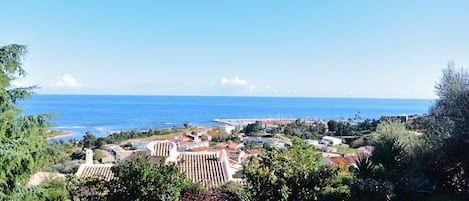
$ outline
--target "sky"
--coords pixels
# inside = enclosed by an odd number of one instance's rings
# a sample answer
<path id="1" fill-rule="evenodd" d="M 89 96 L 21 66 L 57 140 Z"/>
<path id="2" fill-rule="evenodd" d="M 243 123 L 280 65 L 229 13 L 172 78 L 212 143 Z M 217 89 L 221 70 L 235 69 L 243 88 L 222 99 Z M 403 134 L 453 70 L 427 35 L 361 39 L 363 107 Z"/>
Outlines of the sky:
<path id="1" fill-rule="evenodd" d="M 0 29 L 0 46 L 15 43 L 27 45 L 28 51 L 22 64 L 28 73 L 27 77 L 11 82 L 16 86 L 37 85 L 41 87 L 37 92 L 43 94 L 93 94 L 148 95 L 247 96 L 322 97 L 396 98 L 435 98 L 434 88 L 448 62 L 452 61 L 459 67 L 467 67 L 469 63 L 469 1 L 396 0 L 392 1 L 321 1 L 301 0 L 289 1 L 265 0 L 261 1 L 251 0 L 224 1 L 210 0 L 186 1 L 140 1 L 83 0 L 67 1 L 18 1 L 2 1 L 2 25 Z"/>

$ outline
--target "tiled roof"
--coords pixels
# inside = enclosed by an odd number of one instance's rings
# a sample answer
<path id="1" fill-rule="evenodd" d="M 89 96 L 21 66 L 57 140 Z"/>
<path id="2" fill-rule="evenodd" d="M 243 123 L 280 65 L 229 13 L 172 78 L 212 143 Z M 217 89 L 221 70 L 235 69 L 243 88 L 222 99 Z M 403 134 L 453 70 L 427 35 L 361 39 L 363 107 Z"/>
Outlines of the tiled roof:
<path id="1" fill-rule="evenodd" d="M 180 158 L 182 160 L 179 165 L 182 171 L 184 171 L 193 182 L 197 182 L 202 184 L 206 188 L 212 188 L 224 183 L 228 181 L 229 179 L 227 168 L 227 164 L 224 164 L 225 160 L 219 160 L 217 152 L 212 152 L 210 153 L 181 153 Z"/>
<path id="2" fill-rule="evenodd" d="M 238 148 L 239 144 L 234 142 L 232 142 L 228 144 L 228 148 L 233 149 L 234 149 Z"/>
<path id="3" fill-rule="evenodd" d="M 185 140 L 187 141 L 181 141 L 179 144 L 181 145 L 185 145 L 190 144 L 194 141 L 190 140 Z"/>
<path id="4" fill-rule="evenodd" d="M 115 177 L 111 169 L 113 165 L 114 164 L 82 164 L 77 172 L 77 176 L 82 177 L 95 176 L 99 176 L 103 178 L 104 180 L 108 181 Z"/>
<path id="5" fill-rule="evenodd" d="M 225 148 L 229 145 L 225 144 L 227 143 L 221 142 L 217 144 L 216 147 L 219 148 Z"/>
<path id="6" fill-rule="evenodd" d="M 170 155 L 170 151 L 173 147 L 174 146 L 173 143 L 169 142 L 157 142 L 159 143 L 155 143 L 153 148 L 154 150 L 154 154 L 151 155 L 155 156 L 168 156 Z"/>
<path id="7" fill-rule="evenodd" d="M 212 150 L 208 147 L 204 146 L 203 147 L 199 147 L 193 148 L 190 150 L 193 152 L 200 152 Z"/>
<path id="8" fill-rule="evenodd" d="M 249 154 L 260 154 L 263 152 L 259 149 L 249 149 L 251 150 L 246 150 L 246 153 Z"/>

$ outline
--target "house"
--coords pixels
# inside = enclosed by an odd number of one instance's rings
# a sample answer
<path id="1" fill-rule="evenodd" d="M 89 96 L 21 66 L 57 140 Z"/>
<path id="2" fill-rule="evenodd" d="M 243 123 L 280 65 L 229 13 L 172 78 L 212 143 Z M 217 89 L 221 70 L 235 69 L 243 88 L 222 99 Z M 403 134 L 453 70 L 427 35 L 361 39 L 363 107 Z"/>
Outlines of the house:
<path id="1" fill-rule="evenodd" d="M 214 150 L 210 148 L 205 146 L 206 147 L 197 147 L 190 150 L 193 152 L 205 152 L 212 151 Z"/>
<path id="2" fill-rule="evenodd" d="M 106 181 L 110 181 L 113 177 L 114 179 L 114 175 L 111 169 L 113 166 L 113 164 L 94 164 L 93 161 L 93 151 L 90 149 L 86 149 L 85 159 L 85 163 L 80 165 L 80 166 L 76 174 L 79 177 L 97 176 L 101 177 Z"/>
<path id="3" fill-rule="evenodd" d="M 266 143 L 275 144 L 275 139 L 270 137 L 244 137 L 243 139 L 242 137 L 242 142 L 245 144 L 249 142 L 255 143 L 260 146 L 262 146 Z"/>
<path id="4" fill-rule="evenodd" d="M 147 152 L 152 158 L 152 160 L 159 161 L 163 160 L 161 159 L 166 159 L 166 161 L 172 162 L 176 162 L 178 154 L 177 153 L 177 145 L 173 142 L 171 142 L 166 140 L 164 141 L 154 141 L 147 144 L 146 149 L 147 147 Z"/>
<path id="5" fill-rule="evenodd" d="M 342 139 L 329 136 L 325 136 L 321 139 L 320 143 L 322 144 L 329 145 L 338 145 L 342 144 Z"/>
<path id="6" fill-rule="evenodd" d="M 187 174 L 187 175 L 193 182 L 202 184 L 207 189 L 211 189 L 229 181 L 233 180 L 229 164 L 229 159 L 225 150 L 215 151 L 213 149 L 201 148 L 195 148 L 196 150 L 201 149 L 201 152 L 178 152 L 176 143 L 164 140 L 166 141 L 154 141 L 147 144 L 146 149 L 141 150 L 136 152 L 127 158 L 131 158 L 131 156 L 140 154 L 150 156 L 153 162 L 161 162 L 164 158 L 166 162 L 174 162 L 178 164 L 179 168 Z M 78 177 L 97 176 L 101 176 L 107 181 L 108 181 L 115 177 L 111 169 L 114 164 L 93 164 L 93 154 L 92 150 L 86 150 L 86 160 L 85 164 L 81 164 L 79 169 L 76 174 Z"/>
<path id="7" fill-rule="evenodd" d="M 179 157 L 182 162 L 178 164 L 182 171 L 186 172 L 187 175 L 193 182 L 200 183 L 207 189 L 211 189 L 216 187 L 233 179 L 229 173 L 229 168 L 228 159 L 224 150 L 220 152 L 216 152 L 196 153 L 186 152 L 180 153 Z"/>
<path id="8" fill-rule="evenodd" d="M 200 137 L 201 136 L 203 136 L 203 134 L 192 132 L 192 133 L 184 135 L 185 136 L 177 137 L 175 138 L 177 145 L 179 151 L 187 151 L 191 150 L 195 148 L 202 147 L 208 147 L 209 145 L 209 141 L 202 141 Z"/>
<path id="9" fill-rule="evenodd" d="M 304 141 L 310 145 L 318 145 L 319 143 L 319 141 L 318 140 L 314 140 L 308 139 Z"/>

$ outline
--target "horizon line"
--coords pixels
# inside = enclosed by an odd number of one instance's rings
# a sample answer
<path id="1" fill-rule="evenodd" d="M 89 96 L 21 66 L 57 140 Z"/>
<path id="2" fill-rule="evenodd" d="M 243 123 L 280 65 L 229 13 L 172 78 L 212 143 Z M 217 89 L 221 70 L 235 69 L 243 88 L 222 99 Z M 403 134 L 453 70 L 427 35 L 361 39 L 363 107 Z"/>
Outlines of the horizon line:
<path id="1" fill-rule="evenodd" d="M 80 93 L 72 94 L 68 93 L 38 93 L 36 92 L 32 95 L 49 95 L 72 96 L 156 96 L 165 97 L 163 96 L 170 97 L 224 97 L 247 98 L 307 98 L 330 99 L 386 99 L 390 100 L 394 99 L 399 100 L 437 100 L 439 97 L 431 98 L 414 98 L 404 97 L 400 98 L 396 97 L 358 97 L 324 96 L 260 96 L 238 95 L 192 95 L 170 94 L 110 94 Z"/>

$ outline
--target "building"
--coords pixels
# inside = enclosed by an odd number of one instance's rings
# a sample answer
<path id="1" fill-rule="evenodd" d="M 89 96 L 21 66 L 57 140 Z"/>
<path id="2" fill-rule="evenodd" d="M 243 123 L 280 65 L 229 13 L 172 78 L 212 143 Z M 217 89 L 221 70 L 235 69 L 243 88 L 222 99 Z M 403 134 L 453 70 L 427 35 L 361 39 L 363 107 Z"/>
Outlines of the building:
<path id="1" fill-rule="evenodd" d="M 80 166 L 76 174 L 79 177 L 97 176 L 101 177 L 106 181 L 110 181 L 113 177 L 114 179 L 114 175 L 111 169 L 113 165 L 114 164 L 108 163 L 110 164 L 94 164 L 93 161 L 93 151 L 90 149 L 86 149 L 85 163 L 80 165 Z"/>
<path id="2" fill-rule="evenodd" d="M 342 139 L 329 136 L 325 136 L 321 139 L 320 143 L 322 144 L 329 145 L 338 145 L 342 144 Z"/>
<path id="3" fill-rule="evenodd" d="M 242 137 L 242 142 L 245 144 L 249 142 L 255 143 L 260 146 L 262 146 L 266 143 L 275 144 L 275 139 L 270 137 L 244 137 L 243 139 Z"/>
<path id="4" fill-rule="evenodd" d="M 211 149 L 204 150 L 200 152 L 178 152 L 176 143 L 168 141 L 154 141 L 147 144 L 146 148 L 142 150 L 136 151 L 130 156 L 127 159 L 131 158 L 132 156 L 141 154 L 151 157 L 152 162 L 161 162 L 163 159 L 166 162 L 174 162 L 178 164 L 179 168 L 187 174 L 187 175 L 193 182 L 202 184 L 206 189 L 210 189 L 232 180 L 232 171 L 229 166 L 229 159 L 225 150 L 215 151 Z M 85 164 L 82 164 L 76 174 L 78 177 L 97 176 L 102 176 L 107 182 L 115 176 L 111 170 L 113 164 L 93 164 L 93 154 L 92 150 L 86 150 L 86 160 Z"/>

